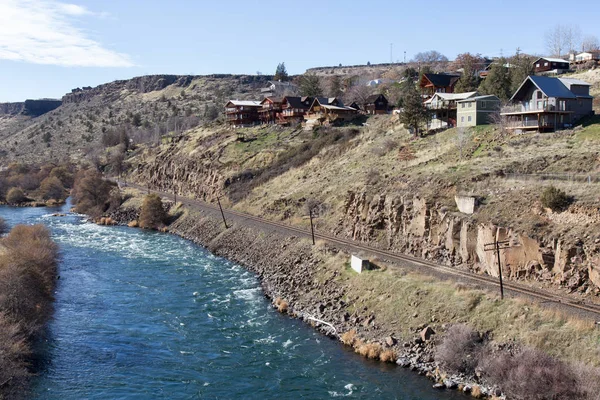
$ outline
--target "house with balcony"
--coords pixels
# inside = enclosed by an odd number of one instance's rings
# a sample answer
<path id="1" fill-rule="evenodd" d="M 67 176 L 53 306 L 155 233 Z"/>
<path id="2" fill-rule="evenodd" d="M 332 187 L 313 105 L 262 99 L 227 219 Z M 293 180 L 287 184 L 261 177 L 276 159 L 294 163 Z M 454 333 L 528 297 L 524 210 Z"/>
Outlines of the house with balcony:
<path id="1" fill-rule="evenodd" d="M 328 125 L 337 122 L 342 122 L 352 120 L 358 115 L 358 111 L 354 108 L 346 106 L 338 98 L 328 98 L 318 97 L 313 100 L 313 103 L 304 117 L 306 129 L 310 129 L 314 126 L 323 125 Z"/>
<path id="2" fill-rule="evenodd" d="M 586 82 L 577 79 L 540 76 L 528 76 L 510 100 L 511 105 L 503 109 L 501 115 L 506 118 L 507 128 L 513 130 L 546 132 L 558 130 L 570 127 L 583 117 L 593 114 L 592 106 L 593 98 L 589 93 L 590 85 Z"/>
<path id="3" fill-rule="evenodd" d="M 489 124 L 494 122 L 493 116 L 497 114 L 501 107 L 501 101 L 497 96 L 491 95 L 484 95 L 480 96 L 473 96 L 456 102 L 457 108 L 456 126 L 460 128 L 463 127 L 469 127 Z"/>
<path id="4" fill-rule="evenodd" d="M 558 58 L 554 58 L 544 57 L 536 60 L 533 64 L 533 69 L 535 74 L 545 75 L 552 74 L 561 74 L 569 71 L 570 67 L 569 61 Z"/>
<path id="5" fill-rule="evenodd" d="M 588 51 L 582 52 L 578 54 L 571 54 L 570 59 L 571 62 L 575 64 L 583 64 L 587 62 L 592 61 L 596 63 L 600 62 L 600 50 L 597 50 L 593 51 Z"/>
<path id="6" fill-rule="evenodd" d="M 304 121 L 304 117 L 310 108 L 314 100 L 314 97 L 303 97 L 287 96 L 283 98 L 281 106 L 281 112 L 277 116 L 277 123 L 283 125 L 288 125 L 296 123 L 300 123 Z"/>
<path id="7" fill-rule="evenodd" d="M 259 119 L 262 124 L 272 124 L 276 122 L 278 114 L 282 111 L 283 98 L 268 97 L 260 102 L 261 107 L 258 111 Z"/>
<path id="8" fill-rule="evenodd" d="M 427 98 L 432 97 L 436 93 L 454 93 L 454 87 L 460 78 L 460 75 L 440 74 L 427 73 L 422 75 L 420 83 L 419 83 L 421 90 L 422 95 Z"/>
<path id="9" fill-rule="evenodd" d="M 259 122 L 259 115 L 258 111 L 262 108 L 261 102 L 257 101 L 239 100 L 230 100 L 225 106 L 225 111 L 227 123 L 233 127 L 243 127 L 255 125 Z"/>
<path id="10" fill-rule="evenodd" d="M 457 110 L 457 102 L 463 100 L 477 96 L 479 93 L 475 92 L 453 93 L 436 93 L 429 99 L 424 102 L 425 106 L 431 111 L 431 119 L 429 129 L 439 129 L 448 128 L 456 126 Z"/>

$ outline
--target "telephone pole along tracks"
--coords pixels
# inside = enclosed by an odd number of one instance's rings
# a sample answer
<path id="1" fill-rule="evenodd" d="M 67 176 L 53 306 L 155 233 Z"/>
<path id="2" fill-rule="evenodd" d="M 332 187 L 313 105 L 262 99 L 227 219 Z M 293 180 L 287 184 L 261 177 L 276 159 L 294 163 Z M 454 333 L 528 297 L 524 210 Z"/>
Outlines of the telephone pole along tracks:
<path id="1" fill-rule="evenodd" d="M 442 279 L 450 279 L 472 284 L 481 288 L 497 291 L 500 286 L 498 279 L 488 275 L 482 275 L 436 263 L 411 256 L 380 249 L 348 239 L 340 238 L 315 231 L 314 237 L 351 252 L 363 252 L 371 257 L 375 256 L 387 261 L 394 262 L 418 272 L 430 274 Z M 545 291 L 517 283 L 504 281 L 503 285 L 506 295 L 524 297 L 545 305 L 561 309 L 570 312 L 576 311 L 581 317 L 600 320 L 600 305 Z M 311 239 L 311 231 L 301 228 L 269 220 L 230 209 L 222 208 L 222 215 L 231 221 L 235 221 L 265 230 L 276 231 L 285 234 Z M 218 216 L 221 212 L 219 206 L 202 201 L 178 196 L 178 200 L 184 205 L 196 210 L 205 212 Z M 149 191 L 166 198 L 173 199 L 174 195 L 166 192 L 151 190 Z M 128 183 L 126 185 L 145 192 L 148 187 Z"/>

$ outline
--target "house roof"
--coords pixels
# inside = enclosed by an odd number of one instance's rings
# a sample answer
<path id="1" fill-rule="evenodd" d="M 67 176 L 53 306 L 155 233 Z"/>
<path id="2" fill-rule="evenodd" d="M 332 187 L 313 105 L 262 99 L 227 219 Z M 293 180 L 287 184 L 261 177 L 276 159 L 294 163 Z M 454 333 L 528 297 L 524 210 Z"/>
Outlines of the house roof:
<path id="1" fill-rule="evenodd" d="M 227 105 L 231 103 L 232 104 L 235 106 L 261 106 L 261 102 L 257 101 L 236 100 L 230 100 L 227 104 Z"/>
<path id="2" fill-rule="evenodd" d="M 569 87 L 572 85 L 578 85 L 587 86 L 591 86 L 591 84 L 581 80 L 573 78 L 558 78 L 565 86 Z"/>
<path id="3" fill-rule="evenodd" d="M 540 90 L 548 97 L 565 98 L 569 98 L 573 99 L 577 97 L 569 89 L 559 78 L 548 77 L 544 76 L 528 76 L 515 93 L 510 100 L 512 101 L 522 90 L 526 86 L 529 81 Z"/>
<path id="4" fill-rule="evenodd" d="M 439 87 L 448 87 L 453 85 L 460 78 L 458 75 L 440 74 L 431 74 L 427 73 L 422 75 L 434 85 L 434 86 Z"/>
<path id="5" fill-rule="evenodd" d="M 370 104 L 375 103 L 381 96 L 386 102 L 387 100 L 383 94 L 374 94 L 367 97 L 364 102 L 366 104 Z"/>
<path id="6" fill-rule="evenodd" d="M 282 103 L 283 99 L 284 98 L 272 97 L 268 97 L 264 99 L 259 103 L 262 104 L 268 101 L 275 103 Z"/>
<path id="7" fill-rule="evenodd" d="M 478 93 L 475 91 L 471 92 L 457 93 L 435 93 L 430 99 L 426 101 L 426 103 L 430 103 L 432 102 L 434 98 L 438 97 L 442 99 L 442 100 L 451 101 L 457 101 L 466 99 L 477 95 Z"/>
<path id="8" fill-rule="evenodd" d="M 312 104 L 315 98 L 309 97 L 308 97 L 286 96 L 283 100 L 287 100 L 288 104 L 293 108 L 304 109 L 308 109 Z"/>
<path id="9" fill-rule="evenodd" d="M 484 100 L 495 100 L 500 101 L 500 100 L 497 96 L 493 95 L 480 95 L 482 96 L 478 96 L 472 97 L 462 100 L 457 101 L 457 103 L 465 102 L 469 101 Z"/>
<path id="10" fill-rule="evenodd" d="M 563 63 L 569 63 L 569 61 L 562 59 L 558 58 L 542 57 L 540 58 L 538 58 L 534 63 L 534 65 L 537 61 L 541 60 L 545 60 L 550 62 Z"/>

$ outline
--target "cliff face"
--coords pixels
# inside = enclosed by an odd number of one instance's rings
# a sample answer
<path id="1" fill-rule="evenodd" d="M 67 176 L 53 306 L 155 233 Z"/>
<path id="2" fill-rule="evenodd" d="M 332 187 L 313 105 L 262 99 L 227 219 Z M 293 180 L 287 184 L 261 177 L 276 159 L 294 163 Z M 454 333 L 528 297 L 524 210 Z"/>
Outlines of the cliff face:
<path id="1" fill-rule="evenodd" d="M 19 114 L 23 112 L 25 108 L 25 103 L 23 102 L 16 102 L 14 103 L 0 103 L 0 115 L 15 115 Z"/>
<path id="2" fill-rule="evenodd" d="M 422 198 L 410 196 L 403 197 L 380 195 L 369 196 L 366 192 L 349 192 L 343 214 L 335 233 L 350 238 L 459 268 L 463 268 L 497 277 L 499 272 L 496 252 L 486 250 L 485 245 L 496 241 L 509 241 L 515 246 L 501 251 L 500 256 L 504 277 L 516 280 L 529 279 L 562 285 L 572 290 L 589 293 L 600 293 L 600 241 L 567 240 L 531 237 L 525 233 L 499 227 L 491 223 L 479 223 L 464 214 L 449 212 L 439 205 L 429 204 Z M 590 210 L 574 210 L 569 212 L 574 218 L 596 218 L 600 216 L 597 210 L 590 216 Z M 549 210 L 537 210 L 550 220 L 558 215 Z"/>
<path id="3" fill-rule="evenodd" d="M 62 102 L 61 100 L 47 99 L 42 99 L 38 100 L 25 100 L 23 114 L 35 117 L 40 116 L 49 112 L 61 106 Z"/>

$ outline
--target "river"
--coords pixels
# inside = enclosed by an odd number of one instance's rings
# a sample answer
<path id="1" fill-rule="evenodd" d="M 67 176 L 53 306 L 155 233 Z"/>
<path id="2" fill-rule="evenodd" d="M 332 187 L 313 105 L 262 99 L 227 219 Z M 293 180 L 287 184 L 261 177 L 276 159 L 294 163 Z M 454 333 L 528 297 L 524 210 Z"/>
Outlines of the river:
<path id="1" fill-rule="evenodd" d="M 50 213 L 69 210 L 66 206 L 61 209 L 0 207 L 0 214 L 10 225 L 42 223 L 48 226 L 61 249 L 60 277 L 56 293 L 55 314 L 49 326 L 48 338 L 41 345 L 40 371 L 32 380 L 31 399 L 57 400 L 78 399 L 265 399 L 330 398 L 431 400 L 436 399 L 467 399 L 464 395 L 452 391 L 441 392 L 432 388 L 432 382 L 408 370 L 363 359 L 340 344 L 316 332 L 301 322 L 277 313 L 263 296 L 257 278 L 240 266 L 211 254 L 203 248 L 175 236 L 121 227 L 103 227 L 88 223 L 81 216 L 51 217 Z"/>

